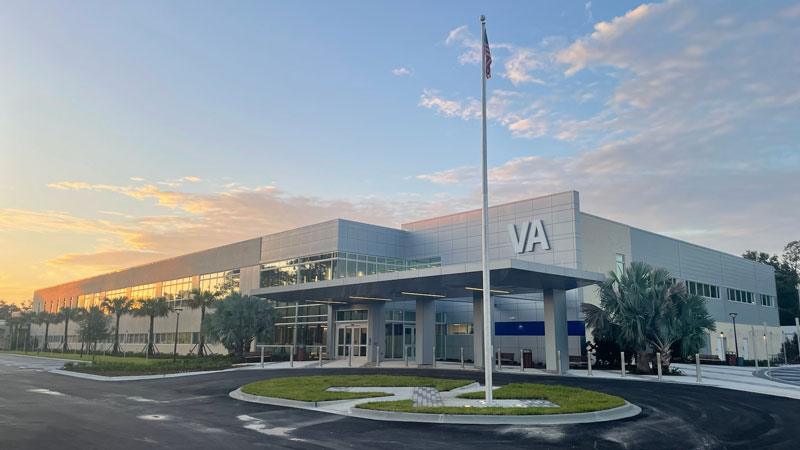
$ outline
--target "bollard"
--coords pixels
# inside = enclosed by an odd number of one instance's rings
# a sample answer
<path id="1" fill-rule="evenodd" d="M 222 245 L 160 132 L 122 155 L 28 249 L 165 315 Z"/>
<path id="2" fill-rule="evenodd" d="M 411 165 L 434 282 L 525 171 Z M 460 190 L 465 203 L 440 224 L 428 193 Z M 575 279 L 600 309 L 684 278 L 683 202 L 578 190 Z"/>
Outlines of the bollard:
<path id="1" fill-rule="evenodd" d="M 624 378 L 626 374 L 625 363 L 625 353 L 623 352 L 621 352 L 621 377 Z"/>
<path id="2" fill-rule="evenodd" d="M 323 356 L 323 347 L 321 346 L 320 345 L 318 354 L 319 353 L 318 357 L 319 357 L 318 367 L 322 367 L 323 364 L 322 360 L 323 362 L 322 354 Z"/>
<path id="3" fill-rule="evenodd" d="M 557 351 L 557 371 L 560 376 L 562 373 L 562 367 L 561 354 L 561 350 Z"/>
<path id="4" fill-rule="evenodd" d="M 123 356 L 123 358 L 126 358 L 126 353 L 128 352 L 124 351 Z"/>
<path id="5" fill-rule="evenodd" d="M 432 364 L 433 368 L 436 368 L 436 348 L 434 345 L 433 349 L 432 358 Z"/>
<path id="6" fill-rule="evenodd" d="M 700 361 L 700 355 L 698 352 L 696 355 L 696 381 L 701 383 L 702 379 Z"/>
<path id="7" fill-rule="evenodd" d="M 376 366 L 379 367 L 380 367 L 380 355 L 381 357 L 380 350 L 380 346 L 376 346 Z"/>
<path id="8" fill-rule="evenodd" d="M 265 347 L 262 346 L 261 349 L 260 360 L 261 368 L 264 368 L 265 358 Z"/>
<path id="9" fill-rule="evenodd" d="M 592 357 L 591 353 L 587 353 L 587 375 L 589 376 L 593 376 L 592 369 Z"/>
<path id="10" fill-rule="evenodd" d="M 659 351 L 657 354 L 657 367 L 658 379 L 659 381 L 663 380 L 662 373 L 661 357 L 661 353 Z"/>
<path id="11" fill-rule="evenodd" d="M 352 365 L 352 361 L 353 347 L 351 343 L 349 350 L 350 350 L 348 356 L 348 367 L 351 367 Z"/>
<path id="12" fill-rule="evenodd" d="M 497 372 L 502 371 L 502 370 L 501 349 L 498 349 L 495 354 L 496 354 L 497 362 Z"/>
<path id="13" fill-rule="evenodd" d="M 294 367 L 294 358 L 295 346 L 291 346 L 290 359 L 290 367 Z"/>
<path id="14" fill-rule="evenodd" d="M 520 349 L 520 372 L 524 372 L 524 364 L 523 353 L 523 349 Z"/>
<path id="15" fill-rule="evenodd" d="M 464 365 L 464 349 L 462 346 L 460 349 L 461 362 L 461 366 L 462 370 L 465 366 Z"/>
<path id="16" fill-rule="evenodd" d="M 405 366 L 408 367 L 409 365 L 408 346 L 405 346 L 404 349 L 404 354 Z"/>

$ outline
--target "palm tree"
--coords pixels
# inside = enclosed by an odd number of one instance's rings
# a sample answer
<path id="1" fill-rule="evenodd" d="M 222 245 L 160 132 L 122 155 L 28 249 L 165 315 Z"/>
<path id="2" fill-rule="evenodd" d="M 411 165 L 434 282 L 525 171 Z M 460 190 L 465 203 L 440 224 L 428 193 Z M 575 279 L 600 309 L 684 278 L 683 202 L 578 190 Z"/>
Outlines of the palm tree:
<path id="1" fill-rule="evenodd" d="M 30 340 L 31 328 L 32 324 L 36 321 L 36 312 L 28 310 L 29 311 L 23 311 L 19 316 L 21 320 L 21 326 L 25 326 L 25 336 L 23 344 L 24 350 L 26 354 L 28 351 L 28 347 Z"/>
<path id="2" fill-rule="evenodd" d="M 205 355 L 205 336 L 202 330 L 207 308 L 212 308 L 218 301 L 219 292 L 213 293 L 209 291 L 202 291 L 199 289 L 194 289 L 191 292 L 188 302 L 188 307 L 192 309 L 200 308 L 201 312 L 200 325 L 201 332 L 199 334 L 198 352 L 196 356 L 201 357 Z"/>
<path id="3" fill-rule="evenodd" d="M 63 306 L 58 314 L 59 316 L 59 322 L 64 320 L 64 338 L 63 342 L 62 351 L 65 354 L 68 349 L 68 328 L 70 320 L 75 321 L 80 320 L 82 309 L 68 306 Z"/>
<path id="4" fill-rule="evenodd" d="M 119 337 L 119 327 L 121 316 L 131 311 L 133 304 L 131 300 L 124 296 L 111 299 L 105 298 L 102 303 L 101 306 L 104 310 L 116 316 L 116 323 L 114 331 L 114 344 L 111 353 L 114 354 L 120 352 Z"/>
<path id="5" fill-rule="evenodd" d="M 48 351 L 49 328 L 50 324 L 54 322 L 55 315 L 50 313 L 46 311 L 41 311 L 37 313 L 36 322 L 39 325 L 45 324 L 45 332 L 42 345 L 40 347 L 40 351 Z"/>
<path id="6" fill-rule="evenodd" d="M 636 352 L 637 370 L 645 373 L 650 371 L 650 356 L 655 351 L 662 353 L 662 365 L 669 366 L 673 347 L 677 344 L 682 355 L 687 356 L 703 345 L 705 333 L 714 329 L 714 321 L 708 313 L 703 298 L 688 294 L 682 283 L 673 283 L 668 270 L 661 268 L 654 269 L 643 262 L 633 262 L 621 275 L 611 271 L 599 288 L 600 306 L 585 303 L 581 305 L 586 324 L 593 328 L 593 336 L 613 340 L 622 348 L 631 348 Z"/>
<path id="7" fill-rule="evenodd" d="M 148 343 L 146 349 L 146 353 L 148 357 L 152 355 L 155 350 L 154 343 L 154 319 L 157 317 L 166 317 L 172 309 L 165 297 L 155 298 L 141 299 L 137 300 L 137 308 L 133 310 L 134 316 L 141 317 L 149 317 L 150 322 Z"/>
<path id="8" fill-rule="evenodd" d="M 10 332 L 10 336 L 9 349 L 16 351 L 18 348 L 18 333 L 21 322 L 21 319 L 17 316 L 12 316 L 6 320 L 6 323 L 9 328 Z"/>

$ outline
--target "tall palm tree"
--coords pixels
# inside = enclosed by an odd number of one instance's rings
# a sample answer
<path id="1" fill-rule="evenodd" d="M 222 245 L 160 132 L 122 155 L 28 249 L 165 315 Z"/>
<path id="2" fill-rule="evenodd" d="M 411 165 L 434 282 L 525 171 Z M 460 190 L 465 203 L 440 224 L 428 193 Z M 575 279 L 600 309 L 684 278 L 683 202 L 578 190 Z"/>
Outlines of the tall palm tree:
<path id="1" fill-rule="evenodd" d="M 131 311 L 133 304 L 131 300 L 124 296 L 111 299 L 105 298 L 100 306 L 107 312 L 116 315 L 116 322 L 114 332 L 114 342 L 111 354 L 120 353 L 119 336 L 119 327 L 121 316 Z"/>
<path id="2" fill-rule="evenodd" d="M 21 319 L 17 316 L 12 316 L 6 320 L 6 323 L 9 328 L 10 332 L 10 336 L 9 349 L 16 351 L 18 348 L 18 333 L 21 322 Z"/>
<path id="3" fill-rule="evenodd" d="M 48 351 L 49 328 L 50 324 L 54 322 L 55 315 L 50 313 L 47 311 L 41 311 L 37 313 L 36 319 L 36 323 L 39 325 L 45 324 L 45 332 L 43 342 L 40 347 L 40 351 Z"/>
<path id="4" fill-rule="evenodd" d="M 173 310 L 164 296 L 158 298 L 141 299 L 137 300 L 137 308 L 133 310 L 133 315 L 139 317 L 149 317 L 150 322 L 148 343 L 146 349 L 146 353 L 149 358 L 155 351 L 154 342 L 154 319 L 157 317 L 165 317 Z"/>
<path id="5" fill-rule="evenodd" d="M 28 351 L 28 346 L 30 342 L 31 326 L 36 320 L 36 311 L 27 310 L 20 313 L 21 324 L 24 328 L 24 336 L 23 347 L 26 354 Z"/>
<path id="6" fill-rule="evenodd" d="M 60 321 L 64 321 L 64 332 L 62 350 L 65 353 L 68 349 L 68 327 L 70 321 L 76 321 L 80 319 L 82 311 L 82 309 L 68 306 L 63 306 L 58 314 Z"/>
<path id="7" fill-rule="evenodd" d="M 213 293 L 207 290 L 202 292 L 200 289 L 195 289 L 191 291 L 187 306 L 192 309 L 200 308 L 201 312 L 199 340 L 197 357 L 203 357 L 205 353 L 205 336 L 202 330 L 207 308 L 212 308 L 218 301 L 219 292 Z"/>

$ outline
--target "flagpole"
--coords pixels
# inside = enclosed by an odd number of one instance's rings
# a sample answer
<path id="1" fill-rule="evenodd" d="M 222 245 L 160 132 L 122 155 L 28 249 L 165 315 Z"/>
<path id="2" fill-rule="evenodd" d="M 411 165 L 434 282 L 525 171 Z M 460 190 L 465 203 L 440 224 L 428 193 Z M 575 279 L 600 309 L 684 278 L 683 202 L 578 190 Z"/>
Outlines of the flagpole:
<path id="1" fill-rule="evenodd" d="M 487 160 L 486 96 L 486 44 L 485 15 L 480 15 L 482 33 L 481 40 L 481 75 L 482 107 L 481 113 L 482 125 L 482 256 L 483 298 L 482 304 L 483 308 L 484 357 L 485 387 L 485 400 L 487 405 L 493 404 L 493 386 L 492 375 L 494 360 L 492 344 L 492 334 L 493 326 L 491 314 L 492 303 L 490 292 L 490 276 L 488 246 L 488 183 Z"/>

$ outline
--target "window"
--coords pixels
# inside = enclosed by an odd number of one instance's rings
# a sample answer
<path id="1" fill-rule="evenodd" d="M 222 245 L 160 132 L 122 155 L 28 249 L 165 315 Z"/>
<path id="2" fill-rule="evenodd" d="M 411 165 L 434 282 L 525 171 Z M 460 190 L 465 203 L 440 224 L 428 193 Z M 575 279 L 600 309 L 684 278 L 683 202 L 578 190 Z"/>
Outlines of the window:
<path id="1" fill-rule="evenodd" d="M 618 276 L 620 276 L 624 273 L 625 267 L 625 258 L 623 254 L 616 253 L 616 272 Z"/>
<path id="2" fill-rule="evenodd" d="M 702 283 L 691 281 L 686 281 L 687 291 L 691 294 L 697 295 L 709 298 L 720 298 L 718 286 Z"/>
<path id="3" fill-rule="evenodd" d="M 188 298 L 192 289 L 192 276 L 184 278 L 166 281 L 162 282 L 162 296 L 165 297 L 172 307 L 182 307 L 186 306 L 184 300 Z"/>
<path id="4" fill-rule="evenodd" d="M 769 295 L 761 294 L 760 293 L 761 305 L 764 306 L 773 307 L 774 305 L 774 297 Z"/>
<path id="5" fill-rule="evenodd" d="M 152 298 L 156 298 L 156 286 L 155 282 L 150 284 L 135 286 L 131 288 L 131 299 L 138 300 Z"/>
<path id="6" fill-rule="evenodd" d="M 455 323 L 447 325 L 447 334 L 454 335 L 470 335 L 474 333 L 473 328 L 473 323 L 463 323 L 461 324 Z"/>
<path id="7" fill-rule="evenodd" d="M 407 260 L 344 252 L 331 252 L 322 254 L 262 264 L 260 276 L 260 287 L 273 287 L 329 280 L 338 278 L 357 277 L 398 271 L 415 270 L 441 266 L 441 257 L 435 257 Z"/>
<path id="8" fill-rule="evenodd" d="M 728 288 L 728 300 L 737 302 L 753 304 L 754 302 L 753 297 L 751 292 L 747 292 L 745 291 Z"/>
<path id="9" fill-rule="evenodd" d="M 238 269 L 235 269 L 226 271 L 199 275 L 199 289 L 202 291 L 208 291 L 214 293 L 218 293 L 226 294 L 232 292 L 239 292 L 240 270 Z"/>
<path id="10" fill-rule="evenodd" d="M 337 311 L 337 315 L 336 317 L 337 321 L 346 321 L 367 320 L 368 316 L 368 310 L 347 310 L 345 311 Z"/>

